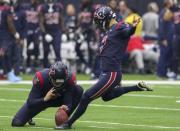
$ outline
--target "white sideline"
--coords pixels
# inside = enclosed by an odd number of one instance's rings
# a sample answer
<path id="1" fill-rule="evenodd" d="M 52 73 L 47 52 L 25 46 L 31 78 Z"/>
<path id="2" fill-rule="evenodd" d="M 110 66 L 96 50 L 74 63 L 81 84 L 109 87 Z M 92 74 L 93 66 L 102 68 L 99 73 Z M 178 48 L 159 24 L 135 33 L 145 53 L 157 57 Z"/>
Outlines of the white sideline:
<path id="1" fill-rule="evenodd" d="M 154 110 L 169 111 L 180 111 L 180 109 L 176 108 L 167 108 L 155 107 L 151 107 L 137 106 L 125 106 L 115 105 L 111 105 L 105 104 L 107 105 L 97 104 L 90 104 L 91 107 L 98 107 L 113 108 L 124 108 L 135 109 L 150 110 Z M 26 101 L 23 100 L 19 100 L 5 99 L 1 98 L 0 101 L 1 102 L 16 102 L 14 103 L 18 102 L 22 103 Z"/>
<path id="2" fill-rule="evenodd" d="M 94 121 L 90 121 L 86 120 L 86 121 L 79 120 L 76 122 L 83 123 L 87 123 L 98 124 L 113 125 L 127 126 L 138 127 L 152 128 L 165 129 L 180 129 L 180 127 L 171 126 L 157 125 L 147 125 L 139 124 L 125 123 L 111 122 Z M 34 118 L 36 119 L 43 120 L 51 121 L 54 119 L 44 118 Z M 12 120 L 12 116 L 0 116 L 0 118 L 11 118 Z M 38 128 L 42 128 L 46 129 L 46 127 L 36 127 Z M 48 128 L 47 126 L 47 129 L 51 129 L 53 128 Z"/>
<path id="3" fill-rule="evenodd" d="M 154 85 L 180 85 L 180 81 L 166 81 L 152 80 L 143 80 L 149 84 Z M 32 84 L 32 81 L 23 81 L 15 83 L 14 83 L 7 81 L 2 80 L 1 82 L 0 80 L 0 85 L 9 84 L 19 84 L 17 85 L 28 84 L 26 85 Z M 80 80 L 76 82 L 81 85 L 89 85 L 94 84 L 98 81 L 94 80 L 88 80 L 90 81 L 84 80 Z M 127 85 L 128 83 L 128 85 L 131 84 L 136 84 L 140 81 L 142 80 L 123 80 L 122 83 L 123 84 Z"/>

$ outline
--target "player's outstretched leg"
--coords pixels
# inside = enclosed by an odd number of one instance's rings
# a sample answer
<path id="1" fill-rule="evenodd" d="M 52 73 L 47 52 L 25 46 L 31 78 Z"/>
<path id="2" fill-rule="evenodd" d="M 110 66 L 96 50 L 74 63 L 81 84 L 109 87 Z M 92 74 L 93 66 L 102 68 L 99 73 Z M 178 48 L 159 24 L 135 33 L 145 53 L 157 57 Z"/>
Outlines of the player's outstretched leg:
<path id="1" fill-rule="evenodd" d="M 117 86 L 113 89 L 103 95 L 102 98 L 104 101 L 109 101 L 118 97 L 124 94 L 135 91 L 153 91 L 153 90 L 149 85 L 144 82 L 139 82 L 137 85 L 133 86 L 124 87 L 120 87 L 119 85 Z"/>

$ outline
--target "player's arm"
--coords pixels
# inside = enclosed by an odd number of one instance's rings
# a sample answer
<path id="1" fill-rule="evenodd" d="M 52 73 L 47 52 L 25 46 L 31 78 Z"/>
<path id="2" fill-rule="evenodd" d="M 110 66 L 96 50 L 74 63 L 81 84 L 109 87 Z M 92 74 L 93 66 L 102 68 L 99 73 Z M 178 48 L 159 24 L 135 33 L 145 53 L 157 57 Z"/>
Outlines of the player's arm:
<path id="1" fill-rule="evenodd" d="M 63 31 L 61 32 L 65 32 L 66 28 L 65 30 L 64 19 L 62 15 L 60 15 L 59 19 L 59 23 L 60 29 Z"/>
<path id="2" fill-rule="evenodd" d="M 11 13 L 9 13 L 7 17 L 7 20 L 9 31 L 13 34 L 17 41 L 21 40 L 20 39 L 20 36 L 18 32 L 17 33 L 16 29 L 14 25 L 14 22 L 13 17 Z"/>
<path id="3" fill-rule="evenodd" d="M 37 76 L 35 76 L 33 80 L 33 85 L 28 98 L 27 102 L 28 106 L 33 108 L 34 107 L 39 106 L 43 106 L 45 103 L 44 98 L 42 94 L 42 90 L 40 86 L 40 82 Z"/>
<path id="4" fill-rule="evenodd" d="M 43 33 L 45 33 L 46 32 L 44 24 L 45 20 L 44 15 L 42 12 L 39 14 L 40 26 L 40 28 Z"/>
<path id="5" fill-rule="evenodd" d="M 63 105 L 67 106 L 67 113 L 71 110 L 72 104 L 72 98 L 73 100 L 72 95 L 73 95 L 72 92 L 72 88 L 70 87 L 65 93 L 63 99 Z"/>
<path id="6" fill-rule="evenodd" d="M 116 29 L 119 30 L 119 35 L 124 38 L 127 38 L 134 34 L 137 26 L 140 22 L 141 20 L 141 18 L 135 19 L 135 18 L 134 16 L 132 24 L 124 23 L 123 21 L 121 24 L 121 22 L 117 24 L 117 25 Z"/>
<path id="7" fill-rule="evenodd" d="M 67 112 L 71 110 L 73 97 L 72 98 L 73 92 L 73 88 L 75 88 L 76 84 L 76 74 L 74 73 L 70 73 L 70 79 L 68 81 L 68 87 L 69 87 L 65 93 L 64 96 L 63 100 L 63 104 L 67 106 L 68 108 Z"/>
<path id="8" fill-rule="evenodd" d="M 40 22 L 39 21 L 41 31 L 44 33 L 46 32 L 44 24 L 45 22 L 44 14 L 42 10 L 43 10 L 43 7 L 41 5 L 38 10 L 39 14 L 39 18 Z"/>
<path id="9" fill-rule="evenodd" d="M 55 98 L 57 96 L 54 94 L 54 90 L 56 90 L 52 88 L 52 89 L 48 91 L 48 92 L 44 97 L 43 92 L 43 88 L 40 81 L 39 80 L 38 76 L 36 75 L 33 80 L 33 86 L 28 98 L 27 103 L 31 108 L 39 106 L 45 106 L 48 101 Z"/>

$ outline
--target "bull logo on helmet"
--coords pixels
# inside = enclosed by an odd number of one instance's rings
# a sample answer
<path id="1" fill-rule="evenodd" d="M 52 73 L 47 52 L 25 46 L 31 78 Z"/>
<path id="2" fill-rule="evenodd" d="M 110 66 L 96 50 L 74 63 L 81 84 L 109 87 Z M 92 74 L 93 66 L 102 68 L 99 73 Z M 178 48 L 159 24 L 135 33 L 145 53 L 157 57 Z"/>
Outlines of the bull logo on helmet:
<path id="1" fill-rule="evenodd" d="M 101 11 L 97 11 L 94 13 L 94 17 L 98 19 L 104 19 L 105 17 L 104 13 L 100 12 Z"/>

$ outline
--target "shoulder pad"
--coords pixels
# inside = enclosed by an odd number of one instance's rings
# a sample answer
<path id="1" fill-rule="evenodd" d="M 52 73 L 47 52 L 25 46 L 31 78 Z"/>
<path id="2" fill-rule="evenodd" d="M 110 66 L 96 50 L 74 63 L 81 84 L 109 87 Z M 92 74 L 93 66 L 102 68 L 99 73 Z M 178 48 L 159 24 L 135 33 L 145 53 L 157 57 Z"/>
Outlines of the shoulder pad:
<path id="1" fill-rule="evenodd" d="M 44 82 L 43 77 L 41 72 L 36 72 L 36 74 L 33 80 L 33 85 L 40 86 L 38 87 L 43 88 L 44 84 Z"/>
<path id="2" fill-rule="evenodd" d="M 77 81 L 76 80 L 76 74 L 75 73 L 71 73 L 70 76 L 69 81 L 68 79 L 68 84 L 71 85 L 76 85 Z"/>

